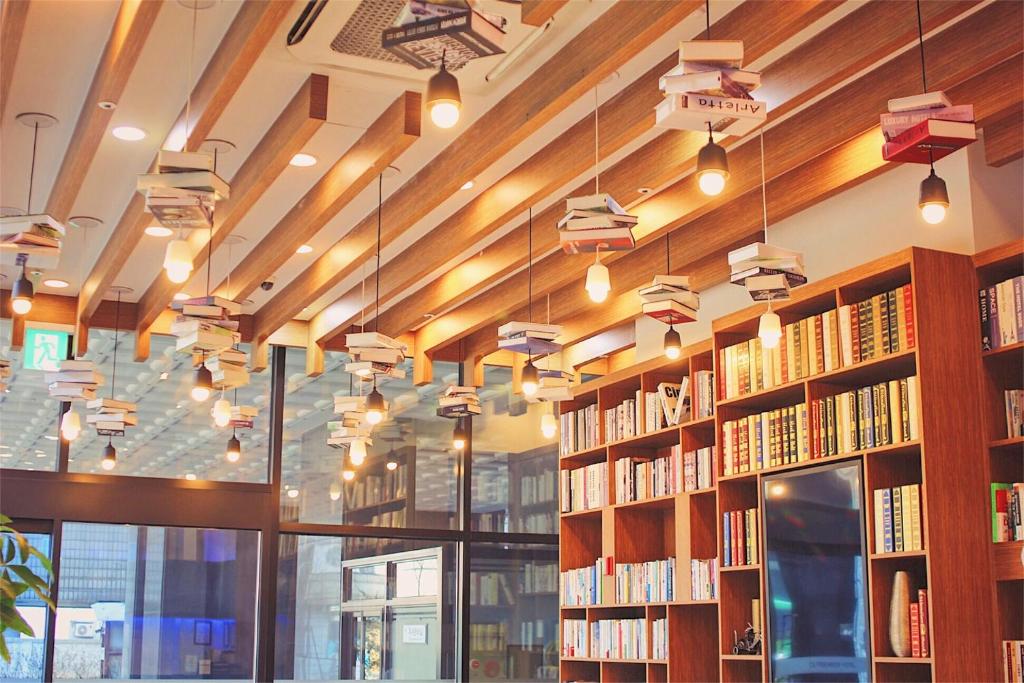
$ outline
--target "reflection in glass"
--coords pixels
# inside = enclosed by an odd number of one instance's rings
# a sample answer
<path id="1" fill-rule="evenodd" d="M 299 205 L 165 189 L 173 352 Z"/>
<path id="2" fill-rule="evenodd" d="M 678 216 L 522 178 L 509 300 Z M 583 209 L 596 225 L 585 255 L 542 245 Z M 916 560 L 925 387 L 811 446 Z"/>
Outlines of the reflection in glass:
<path id="1" fill-rule="evenodd" d="M 0 681 L 42 681 L 44 673 L 45 639 L 48 607 L 34 592 L 30 590 L 16 597 L 15 603 L 20 614 L 33 630 L 35 636 L 31 637 L 11 629 L 6 629 L 4 635 L 10 655 L 9 663 L 0 658 Z M 30 544 L 48 557 L 50 556 L 50 534 L 30 533 L 23 533 Z M 48 575 L 36 557 L 30 557 L 26 566 L 38 576 L 45 577 Z"/>
<path id="2" fill-rule="evenodd" d="M 276 680 L 446 680 L 454 677 L 455 609 L 455 543 L 373 538 L 354 538 L 282 535 L 280 545 L 279 582 L 276 647 L 275 654 Z"/>
<path id="3" fill-rule="evenodd" d="M 6 384 L 6 392 L 0 390 L 0 468 L 54 471 L 57 465 L 58 443 L 58 423 L 60 402 L 49 397 L 43 371 L 24 368 L 24 351 L 14 351 L 10 349 L 11 337 L 11 320 L 0 320 L 0 359 L 10 360 L 10 375 L 6 378 L 0 378 L 0 383 Z"/>
<path id="4" fill-rule="evenodd" d="M 434 363 L 435 382 L 424 386 L 413 386 L 411 360 L 405 364 L 406 379 L 381 380 L 377 386 L 390 406 L 386 421 L 374 427 L 365 463 L 354 467 L 347 456 L 347 450 L 328 447 L 327 422 L 340 419 L 334 412 L 334 397 L 367 394 L 371 385 L 359 382 L 343 369 L 349 355 L 335 352 L 325 352 L 325 372 L 317 377 L 306 376 L 304 355 L 299 348 L 287 352 L 282 470 L 282 520 L 402 528 L 456 528 L 457 455 L 451 448 L 451 421 L 436 417 L 437 394 L 457 379 L 456 363 Z M 348 468 L 356 472 L 350 482 L 342 478 L 342 470 Z M 388 469 L 388 462 L 396 463 L 394 469 Z"/>
<path id="5" fill-rule="evenodd" d="M 217 679 L 224 680 L 253 679 L 253 672 L 259 544 L 259 532 L 251 531 L 65 523 L 63 529 L 56 621 L 54 679 L 140 678 Z"/>

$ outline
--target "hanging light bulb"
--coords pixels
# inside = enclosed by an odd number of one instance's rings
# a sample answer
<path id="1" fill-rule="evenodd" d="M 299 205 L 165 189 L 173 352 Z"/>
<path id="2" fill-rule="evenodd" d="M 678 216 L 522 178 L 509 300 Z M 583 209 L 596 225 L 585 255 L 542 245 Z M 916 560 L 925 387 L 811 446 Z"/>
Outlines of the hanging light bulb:
<path id="1" fill-rule="evenodd" d="M 21 276 L 15 282 L 11 291 L 11 306 L 14 314 L 19 315 L 26 315 L 32 308 L 34 296 L 34 286 L 27 276 L 23 264 Z"/>
<path id="2" fill-rule="evenodd" d="M 919 208 L 923 219 L 930 224 L 938 224 L 944 220 L 949 206 L 949 197 L 945 181 L 935 173 L 934 167 L 932 167 L 929 175 L 920 183 Z"/>
<path id="3" fill-rule="evenodd" d="M 359 466 L 363 464 L 367 456 L 366 445 L 364 439 L 356 439 L 350 444 L 349 451 L 349 456 L 351 463 L 355 466 Z"/>
<path id="4" fill-rule="evenodd" d="M 461 108 L 461 98 L 457 78 L 446 69 L 444 51 L 438 72 L 433 75 L 428 82 L 426 92 L 426 105 L 433 123 L 439 128 L 446 129 L 453 127 L 459 120 Z"/>
<path id="5" fill-rule="evenodd" d="M 554 437 L 557 431 L 558 421 L 553 413 L 545 413 L 541 419 L 541 430 L 543 437 L 549 439 Z"/>
<path id="6" fill-rule="evenodd" d="M 68 410 L 63 416 L 61 420 L 61 433 L 64 439 L 69 442 L 73 441 L 78 438 L 81 432 L 81 423 L 79 414 L 73 410 Z"/>
<path id="7" fill-rule="evenodd" d="M 529 358 L 523 370 L 521 384 L 523 392 L 526 396 L 532 396 L 537 393 L 539 386 L 539 372 L 532 362 L 532 358 Z"/>
<path id="8" fill-rule="evenodd" d="M 595 263 L 588 268 L 585 285 L 586 290 L 590 299 L 596 303 L 600 303 L 606 300 L 611 289 L 610 276 L 608 268 L 599 261 L 599 249 L 595 254 Z"/>
<path id="9" fill-rule="evenodd" d="M 232 463 L 236 463 L 240 460 L 241 454 L 241 443 L 234 432 L 228 442 L 225 454 L 227 460 Z"/>
<path id="10" fill-rule="evenodd" d="M 675 360 L 679 358 L 681 354 L 681 338 L 679 334 L 674 328 L 674 326 L 670 326 L 664 337 L 663 348 L 664 355 L 671 360 Z"/>
<path id="11" fill-rule="evenodd" d="M 198 402 L 203 402 L 208 399 L 213 389 L 212 374 L 210 370 L 206 367 L 204 362 L 196 371 L 193 386 L 191 390 L 191 395 L 192 399 Z"/>
<path id="12" fill-rule="evenodd" d="M 398 466 L 397 462 L 393 460 L 389 460 L 386 464 L 386 466 L 387 470 L 392 471 L 396 470 Z"/>
<path id="13" fill-rule="evenodd" d="M 188 280 L 193 269 L 191 249 L 187 241 L 180 239 L 174 239 L 167 244 L 163 265 L 169 280 L 174 283 L 183 283 Z"/>
<path id="14" fill-rule="evenodd" d="M 456 421 L 456 424 L 453 433 L 452 443 L 454 448 L 461 451 L 465 448 L 467 441 L 467 436 L 465 428 L 463 426 L 461 418 Z"/>
<path id="15" fill-rule="evenodd" d="M 109 471 L 113 470 L 116 465 L 116 450 L 108 438 L 108 443 L 104 450 L 103 458 L 101 464 L 102 469 Z"/>
<path id="16" fill-rule="evenodd" d="M 368 423 L 372 425 L 379 424 L 384 418 L 384 414 L 386 410 L 385 402 L 383 396 L 377 389 L 375 384 L 373 389 L 367 398 L 367 409 L 366 418 Z"/>
<path id="17" fill-rule="evenodd" d="M 211 411 L 211 415 L 213 416 L 214 422 L 217 427 L 225 427 L 231 422 L 231 404 L 227 399 L 223 398 L 223 393 L 221 397 L 215 402 Z"/>
<path id="18" fill-rule="evenodd" d="M 336 501 L 340 499 L 342 492 L 340 484 L 337 482 L 332 482 L 329 488 L 329 496 L 332 501 Z M 346 470 L 347 473 L 351 471 Z"/>
<path id="19" fill-rule="evenodd" d="M 758 331 L 758 335 L 761 340 L 764 347 L 770 349 L 778 347 L 782 334 L 781 318 L 771 308 L 771 301 L 769 298 L 768 310 L 760 316 Z"/>
<path id="20" fill-rule="evenodd" d="M 729 175 L 729 171 L 726 152 L 724 148 L 713 141 L 710 122 L 708 128 L 709 137 L 706 145 L 699 150 L 696 174 L 700 189 L 705 195 L 714 196 L 722 193 Z"/>
<path id="21" fill-rule="evenodd" d="M 355 471 L 348 469 L 342 470 L 342 476 L 345 481 L 352 481 L 355 476 Z"/>

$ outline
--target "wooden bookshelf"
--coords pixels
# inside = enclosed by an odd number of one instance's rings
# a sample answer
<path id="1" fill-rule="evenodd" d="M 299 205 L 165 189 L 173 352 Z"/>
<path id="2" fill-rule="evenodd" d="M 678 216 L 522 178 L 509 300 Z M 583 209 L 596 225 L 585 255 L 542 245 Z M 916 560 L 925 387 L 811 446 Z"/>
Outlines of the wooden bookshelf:
<path id="1" fill-rule="evenodd" d="M 1024 437 L 1008 435 L 1004 414 L 1004 390 L 1024 388 L 1024 343 L 1020 342 L 987 350 L 981 351 L 980 328 L 975 323 L 975 343 L 980 365 L 980 405 L 982 410 L 985 433 L 986 493 L 991 482 L 1024 482 Z M 996 630 L 994 641 L 997 657 L 1003 657 L 999 648 L 1002 640 L 1020 640 L 1024 638 L 1024 540 L 991 544 L 993 589 Z M 978 296 L 979 290 L 1024 273 L 1024 241 L 1017 240 L 977 254 L 974 258 L 975 274 L 971 295 Z M 991 521 L 985 527 L 985 539 L 990 539 Z M 987 499 L 985 508 L 988 520 L 991 513 L 990 503 Z M 979 313 L 975 311 L 974 319 L 979 320 Z"/>
<path id="2" fill-rule="evenodd" d="M 753 306 L 712 322 L 712 339 L 686 348 L 680 360 L 653 359 L 577 387 L 573 401 L 562 403 L 562 412 L 597 403 L 599 415 L 638 388 L 649 390 L 654 377 L 671 376 L 675 381 L 699 368 L 716 370 L 715 417 L 569 454 L 560 458 L 560 469 L 567 470 L 607 460 L 611 479 L 615 460 L 632 455 L 663 455 L 678 442 L 684 452 L 722 442 L 723 423 L 742 416 L 814 400 L 878 382 L 918 376 L 919 439 L 723 477 L 722 451 L 719 447 L 712 489 L 614 505 L 614 481 L 606 508 L 561 514 L 561 571 L 591 566 L 599 557 L 613 556 L 616 563 L 676 557 L 675 599 L 668 604 L 615 606 L 614 577 L 604 577 L 602 605 L 562 608 L 562 618 L 594 620 L 623 610 L 638 617 L 653 609 L 668 611 L 668 662 L 562 659 L 561 680 L 764 681 L 770 676 L 769 657 L 732 654 L 733 636 L 751 622 L 752 599 L 759 599 L 761 627 L 767 625 L 764 541 L 758 517 L 758 564 L 719 568 L 717 601 L 690 601 L 689 559 L 721 557 L 723 511 L 759 508 L 763 476 L 845 460 L 863 463 L 872 678 L 878 681 L 931 680 L 994 680 L 1000 678 L 992 607 L 997 601 L 991 569 L 996 560 L 987 532 L 989 473 L 976 466 L 989 452 L 1004 453 L 1020 468 L 1023 445 L 987 431 L 978 411 L 962 409 L 977 398 L 982 376 L 976 340 L 976 296 L 962 285 L 975 279 L 975 266 L 970 257 L 912 247 L 796 290 L 791 299 L 774 307 L 786 324 L 907 285 L 912 287 L 917 338 L 914 347 L 763 390 L 721 400 L 719 349 L 754 338 L 763 305 Z M 873 489 L 919 483 L 924 550 L 874 554 Z M 895 657 L 888 640 L 889 601 L 894 572 L 907 569 L 929 594 L 930 657 Z M 999 605 L 1021 604 L 1021 580 L 1000 581 Z M 1007 552 L 1000 556 L 1000 567 L 1011 567 Z M 765 651 L 770 651 L 770 633 L 765 633 Z"/>

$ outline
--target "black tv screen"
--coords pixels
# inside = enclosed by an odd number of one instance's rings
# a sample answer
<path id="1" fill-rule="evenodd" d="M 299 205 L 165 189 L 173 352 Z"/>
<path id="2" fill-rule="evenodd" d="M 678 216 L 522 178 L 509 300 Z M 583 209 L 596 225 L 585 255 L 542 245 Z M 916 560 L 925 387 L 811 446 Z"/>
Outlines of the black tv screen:
<path id="1" fill-rule="evenodd" d="M 866 544 L 861 463 L 836 464 L 765 477 L 761 493 L 765 535 L 768 629 L 765 637 L 772 681 L 868 681 L 870 677 Z"/>

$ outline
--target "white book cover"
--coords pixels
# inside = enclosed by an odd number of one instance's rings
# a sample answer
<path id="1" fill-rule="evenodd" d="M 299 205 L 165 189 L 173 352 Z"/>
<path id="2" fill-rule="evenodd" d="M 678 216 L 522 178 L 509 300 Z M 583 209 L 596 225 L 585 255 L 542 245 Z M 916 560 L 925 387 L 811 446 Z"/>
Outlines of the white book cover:
<path id="1" fill-rule="evenodd" d="M 799 259 L 802 266 L 802 254 L 796 251 L 760 242 L 755 242 L 729 252 L 728 259 L 730 266 L 747 261 L 760 261 L 776 259 Z"/>
<path id="2" fill-rule="evenodd" d="M 888 109 L 890 113 L 895 113 L 926 108 L 930 108 L 951 107 L 952 103 L 943 91 L 932 91 L 932 92 L 891 99 L 888 102 Z"/>

